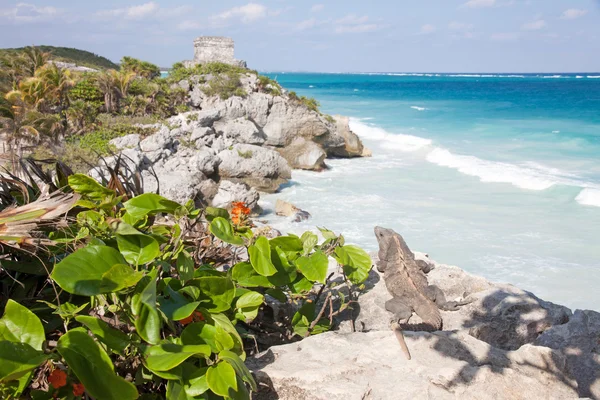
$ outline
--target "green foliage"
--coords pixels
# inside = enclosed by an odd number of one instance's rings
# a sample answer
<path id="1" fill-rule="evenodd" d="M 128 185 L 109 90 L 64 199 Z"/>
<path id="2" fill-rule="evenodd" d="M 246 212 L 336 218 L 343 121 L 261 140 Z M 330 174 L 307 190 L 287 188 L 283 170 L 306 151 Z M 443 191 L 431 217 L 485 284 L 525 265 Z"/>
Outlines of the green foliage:
<path id="1" fill-rule="evenodd" d="M 252 158 L 253 154 L 252 150 L 244 151 L 237 150 L 239 156 L 243 158 L 248 159 Z"/>
<path id="2" fill-rule="evenodd" d="M 87 51 L 72 48 L 48 46 L 36 46 L 40 51 L 51 54 L 51 59 L 70 63 L 95 69 L 118 69 L 117 65 L 106 58 Z M 0 56 L 4 54 L 16 54 L 21 53 L 28 48 L 12 48 L 10 49 L 0 49 Z"/>
<path id="3" fill-rule="evenodd" d="M 202 64 L 198 64 L 188 69 L 183 63 L 179 62 L 173 65 L 169 73 L 168 81 L 172 83 L 177 83 L 183 80 L 191 78 L 193 76 L 231 74 L 238 75 L 248 73 L 256 73 L 245 68 L 244 68 L 219 62 L 215 62 Z"/>
<path id="4" fill-rule="evenodd" d="M 298 96 L 296 92 L 292 91 L 291 90 L 288 94 L 288 98 L 291 100 L 302 104 L 310 110 L 313 111 L 320 113 L 319 109 L 320 105 L 316 99 L 312 98 L 308 98 L 304 96 Z"/>
<path id="5" fill-rule="evenodd" d="M 144 61 L 139 60 L 134 58 L 126 56 L 122 58 L 120 66 L 122 71 L 133 72 L 138 76 L 150 80 L 161 76 L 161 72 L 159 67 L 151 63 Z"/>
<path id="6" fill-rule="evenodd" d="M 82 76 L 82 77 L 69 91 L 69 97 L 71 101 L 81 100 L 92 105 L 98 109 L 102 107 L 104 103 L 104 97 L 101 91 L 97 87 L 93 78 L 90 74 L 86 74 Z"/>
<path id="7" fill-rule="evenodd" d="M 16 277 L 0 276 L 0 285 L 12 288 L 0 324 L 0 392 L 6 398 L 34 396 L 29 382 L 47 379 L 48 370 L 54 369 L 65 375 L 66 387 L 35 391 L 35 398 L 71 397 L 73 383 L 82 382 L 89 397 L 110 399 L 161 398 L 224 398 L 249 399 L 257 387 L 243 359 L 256 346 L 248 331 L 263 332 L 270 337 L 283 332 L 282 342 L 292 342 L 294 334 L 303 337 L 330 329 L 334 317 L 349 307 L 354 300 L 346 301 L 343 292 L 356 293 L 354 286 L 363 284 L 371 267 L 370 257 L 358 247 L 344 245 L 344 238 L 322 228 L 323 241 L 310 231 L 299 237 L 291 235 L 270 239 L 254 233 L 238 219 L 233 224 L 227 211 L 219 209 L 197 210 L 191 204 L 181 205 L 154 194 L 144 194 L 125 201 L 114 190 L 104 187 L 85 175 L 73 175 L 68 178 L 69 188 L 80 197 L 63 228 L 46 236 L 48 246 L 33 260 L 55 266 L 32 276 L 25 272 L 16 272 Z M 266 311 L 266 294 L 288 305 L 281 310 L 297 310 L 276 322 L 272 311 Z M 44 286 L 34 296 L 18 302 L 20 288 L 13 279 L 26 283 L 33 280 Z M 327 277 L 330 256 L 339 261 L 343 282 Z M 232 264 L 241 252 L 249 254 L 249 261 L 238 262 L 229 271 L 223 266 Z M 277 325 L 277 332 L 267 327 Z"/>
<path id="8" fill-rule="evenodd" d="M 245 97 L 247 94 L 243 88 L 240 79 L 240 73 L 233 71 L 228 71 L 230 72 L 221 73 L 212 77 L 209 81 L 206 87 L 202 89 L 207 96 L 218 96 L 224 100 L 234 96 Z"/>

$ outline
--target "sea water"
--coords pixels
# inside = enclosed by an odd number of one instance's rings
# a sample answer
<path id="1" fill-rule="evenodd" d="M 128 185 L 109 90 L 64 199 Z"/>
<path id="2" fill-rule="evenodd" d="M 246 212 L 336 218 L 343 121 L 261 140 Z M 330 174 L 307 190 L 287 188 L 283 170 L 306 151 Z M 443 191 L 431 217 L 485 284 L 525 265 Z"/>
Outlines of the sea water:
<path id="1" fill-rule="evenodd" d="M 348 241 L 374 251 L 377 247 L 372 228 L 377 225 L 392 228 L 403 235 L 412 249 L 426 252 L 436 261 L 457 266 L 494 281 L 512 283 L 547 300 L 578 308 L 600 309 L 600 78 L 600 74 L 325 74 L 268 73 L 287 89 L 319 100 L 323 112 L 351 116 L 351 128 L 373 152 L 372 158 L 328 160 L 329 171 L 321 172 L 293 171 L 292 181 L 277 194 L 264 196 L 261 202 L 268 220 L 284 232 L 299 232 L 320 225 L 343 234 Z M 295 224 L 272 215 L 276 198 L 287 200 L 312 214 L 310 221 Z"/>

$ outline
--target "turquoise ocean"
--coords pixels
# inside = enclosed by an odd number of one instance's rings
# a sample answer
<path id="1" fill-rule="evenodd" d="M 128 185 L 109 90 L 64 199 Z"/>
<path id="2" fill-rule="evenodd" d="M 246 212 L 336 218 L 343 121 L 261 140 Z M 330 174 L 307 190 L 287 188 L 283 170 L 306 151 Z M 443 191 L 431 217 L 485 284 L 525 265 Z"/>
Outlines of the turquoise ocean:
<path id="1" fill-rule="evenodd" d="M 494 281 L 512 283 L 545 299 L 575 308 L 600 309 L 600 74 L 321 74 L 272 72 L 268 74 L 287 89 L 318 100 L 324 113 L 351 116 L 351 127 L 374 153 L 370 159 L 328 160 L 329 170 L 322 172 L 293 171 L 292 181 L 276 194 L 264 196 L 260 203 L 266 211 L 265 217 L 284 232 L 299 232 L 320 225 L 344 234 L 346 240 L 372 250 L 378 248 L 372 231 L 375 225 L 392 228 L 403 235 L 413 250 L 425 252 L 438 262 L 455 265 Z M 312 220 L 294 225 L 271 214 L 277 198 L 288 200 L 312 214 Z"/>

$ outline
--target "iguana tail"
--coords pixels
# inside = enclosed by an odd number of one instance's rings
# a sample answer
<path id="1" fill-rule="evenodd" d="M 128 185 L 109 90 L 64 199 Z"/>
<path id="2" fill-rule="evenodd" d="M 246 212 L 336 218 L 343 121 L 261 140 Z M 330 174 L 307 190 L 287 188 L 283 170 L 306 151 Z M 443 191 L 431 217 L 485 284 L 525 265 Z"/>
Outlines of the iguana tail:
<path id="1" fill-rule="evenodd" d="M 422 319 L 422 323 L 416 324 L 403 324 L 401 329 L 413 331 L 422 331 L 431 332 L 441 330 L 443 325 L 441 314 L 436 304 L 423 296 L 423 300 L 415 305 L 415 313 Z"/>
<path id="2" fill-rule="evenodd" d="M 408 360 L 411 360 L 411 356 L 405 341 L 402 330 L 399 324 L 395 323 L 394 323 L 392 327 L 392 328 L 397 339 L 403 352 Z"/>

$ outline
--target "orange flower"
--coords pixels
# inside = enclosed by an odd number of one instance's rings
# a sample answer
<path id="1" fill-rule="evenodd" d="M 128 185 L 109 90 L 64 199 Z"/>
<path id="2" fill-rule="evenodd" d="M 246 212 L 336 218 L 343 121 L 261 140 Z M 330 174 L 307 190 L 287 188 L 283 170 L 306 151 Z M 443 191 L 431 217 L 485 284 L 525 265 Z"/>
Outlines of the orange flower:
<path id="1" fill-rule="evenodd" d="M 201 312 L 197 311 L 196 310 L 193 314 L 194 320 L 197 321 L 205 321 L 205 319 Z"/>
<path id="2" fill-rule="evenodd" d="M 59 369 L 54 369 L 51 373 L 48 378 L 48 380 L 52 386 L 56 389 L 58 389 L 66 385 L 67 381 L 67 374 L 63 371 Z"/>
<path id="3" fill-rule="evenodd" d="M 233 202 L 232 205 L 233 207 L 231 213 L 232 218 L 232 222 L 237 225 L 239 225 L 243 223 L 248 215 L 249 215 L 251 211 L 248 207 L 247 208 L 243 202 Z"/>
<path id="4" fill-rule="evenodd" d="M 73 386 L 73 392 L 74 396 L 81 396 L 84 394 L 85 390 L 85 388 L 83 384 L 79 383 L 74 383 Z"/>

